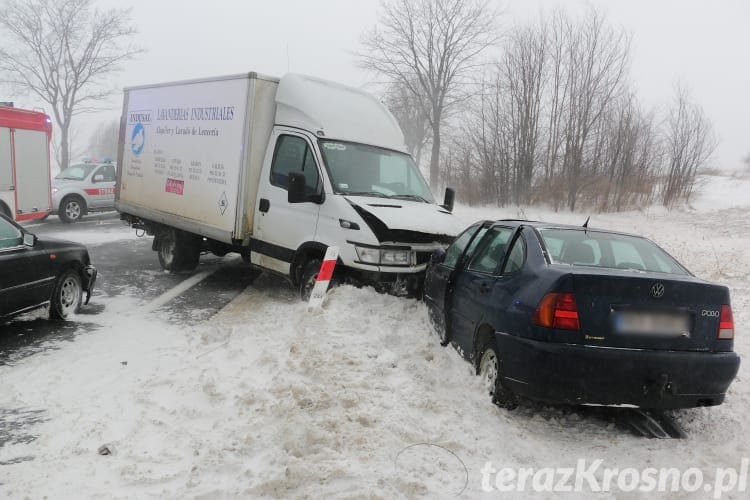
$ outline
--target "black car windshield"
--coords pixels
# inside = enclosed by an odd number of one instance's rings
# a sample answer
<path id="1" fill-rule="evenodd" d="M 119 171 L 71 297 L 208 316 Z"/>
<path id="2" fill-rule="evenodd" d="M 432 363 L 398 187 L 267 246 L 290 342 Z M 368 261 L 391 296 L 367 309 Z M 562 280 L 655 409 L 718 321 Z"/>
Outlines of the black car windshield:
<path id="1" fill-rule="evenodd" d="M 81 164 L 77 165 L 73 165 L 59 173 L 55 178 L 57 179 L 74 180 L 82 180 L 86 178 L 97 165 L 89 164 Z"/>
<path id="2" fill-rule="evenodd" d="M 0 249 L 15 247 L 21 245 L 23 241 L 23 234 L 18 228 L 3 218 L 0 218 Z"/>
<path id="3" fill-rule="evenodd" d="M 407 154 L 372 146 L 339 141 L 319 140 L 320 148 L 330 176 L 334 191 L 341 194 L 361 195 L 401 199 L 432 203 L 434 199 L 428 186 L 411 157 Z"/>
<path id="4" fill-rule="evenodd" d="M 565 264 L 575 266 L 585 266 L 686 275 L 690 273 L 672 257 L 652 242 L 644 238 L 607 232 L 578 229 L 539 229 L 552 264 Z"/>

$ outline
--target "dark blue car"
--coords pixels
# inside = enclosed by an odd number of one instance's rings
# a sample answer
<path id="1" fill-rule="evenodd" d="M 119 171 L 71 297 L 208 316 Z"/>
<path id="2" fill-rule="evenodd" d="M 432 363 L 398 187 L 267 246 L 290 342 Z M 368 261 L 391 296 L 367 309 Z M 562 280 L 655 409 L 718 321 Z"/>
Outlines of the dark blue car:
<path id="1" fill-rule="evenodd" d="M 739 368 L 739 357 L 733 350 L 734 328 L 728 288 L 699 279 L 649 239 L 632 235 L 596 229 L 526 221 L 501 220 L 476 223 L 463 232 L 444 253 L 436 253 L 427 272 L 424 297 L 432 323 L 444 346 L 451 342 L 462 356 L 473 363 L 497 405 L 509 408 L 516 406 L 519 396 L 550 403 L 630 406 L 659 409 L 720 405 Z"/>

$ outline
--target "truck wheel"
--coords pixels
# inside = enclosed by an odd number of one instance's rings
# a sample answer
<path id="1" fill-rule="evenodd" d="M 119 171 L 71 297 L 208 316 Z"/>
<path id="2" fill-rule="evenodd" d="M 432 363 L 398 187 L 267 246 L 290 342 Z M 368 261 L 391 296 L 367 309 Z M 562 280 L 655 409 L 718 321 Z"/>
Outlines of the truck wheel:
<path id="1" fill-rule="evenodd" d="M 168 271 L 173 272 L 192 270 L 198 265 L 202 239 L 198 236 L 171 228 L 166 228 L 161 231 L 159 235 L 158 254 L 159 261 L 162 268 Z"/>
<path id="2" fill-rule="evenodd" d="M 518 401 L 517 396 L 507 389 L 502 386 L 500 372 L 501 366 L 497 351 L 494 342 L 488 342 L 481 350 L 478 374 L 481 378 L 484 386 L 491 397 L 494 404 L 502 408 L 509 410 L 515 409 L 518 405 Z"/>
<path id="3" fill-rule="evenodd" d="M 61 274 L 56 282 L 50 304 L 49 315 L 51 319 L 57 319 L 64 320 L 68 318 L 79 310 L 81 304 L 83 287 L 81 278 L 77 271 L 70 269 Z"/>
<path id="4" fill-rule="evenodd" d="M 68 223 L 76 222 L 82 218 L 86 210 L 85 200 L 78 196 L 70 196 L 65 198 L 61 201 L 58 213 L 59 217 L 63 222 Z"/>

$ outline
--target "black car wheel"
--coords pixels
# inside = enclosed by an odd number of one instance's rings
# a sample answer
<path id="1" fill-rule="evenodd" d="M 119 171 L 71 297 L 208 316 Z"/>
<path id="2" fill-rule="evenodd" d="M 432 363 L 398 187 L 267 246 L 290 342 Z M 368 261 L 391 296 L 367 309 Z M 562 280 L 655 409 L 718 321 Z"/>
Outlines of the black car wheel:
<path id="1" fill-rule="evenodd" d="M 79 311 L 81 305 L 83 288 L 81 277 L 77 271 L 71 269 L 62 273 L 56 282 L 51 301 L 49 314 L 51 319 L 59 319 L 64 320 Z"/>
<path id="2" fill-rule="evenodd" d="M 76 222 L 82 218 L 85 212 L 85 203 L 82 198 L 75 196 L 69 196 L 62 200 L 58 213 L 59 217 L 63 222 L 68 223 Z"/>
<path id="3" fill-rule="evenodd" d="M 502 386 L 500 382 L 500 363 L 497 351 L 493 343 L 485 346 L 481 352 L 478 371 L 478 374 L 481 378 L 484 386 L 491 397 L 493 403 L 502 408 L 513 410 L 518 406 L 518 399 L 512 392 Z"/>

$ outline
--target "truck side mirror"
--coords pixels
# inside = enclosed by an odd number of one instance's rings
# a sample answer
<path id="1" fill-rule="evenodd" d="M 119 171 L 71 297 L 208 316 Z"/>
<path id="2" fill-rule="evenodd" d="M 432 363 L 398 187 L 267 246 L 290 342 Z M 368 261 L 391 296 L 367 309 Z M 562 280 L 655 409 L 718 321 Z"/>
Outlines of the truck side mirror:
<path id="1" fill-rule="evenodd" d="M 444 197 L 444 201 L 441 206 L 448 211 L 452 213 L 454 206 L 455 194 L 455 190 L 451 188 L 446 188 Z"/>
<path id="2" fill-rule="evenodd" d="M 95 183 L 102 182 L 104 181 L 104 177 L 103 174 L 95 174 L 92 180 Z"/>
<path id="3" fill-rule="evenodd" d="M 300 203 L 308 201 L 305 191 L 306 178 L 302 172 L 290 172 L 288 176 L 288 203 Z"/>

